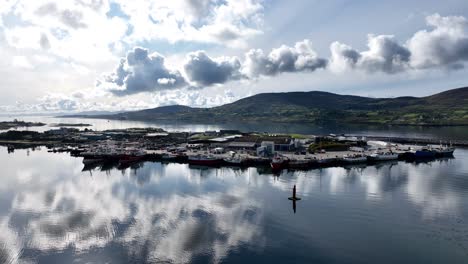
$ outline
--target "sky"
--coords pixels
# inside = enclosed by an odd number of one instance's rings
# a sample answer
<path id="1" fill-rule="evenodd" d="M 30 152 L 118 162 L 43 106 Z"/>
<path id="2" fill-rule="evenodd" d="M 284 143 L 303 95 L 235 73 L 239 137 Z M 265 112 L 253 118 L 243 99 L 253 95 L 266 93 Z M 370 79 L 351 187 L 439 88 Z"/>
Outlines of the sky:
<path id="1" fill-rule="evenodd" d="M 468 85 L 467 65 L 468 57 L 468 0 L 406 0 L 382 1 L 360 0 L 294 0 L 290 1 L 268 0 L 61 0 L 2 0 L 0 7 L 0 110 L 4 113 L 34 113 L 132 110 L 177 104 L 199 107 L 209 107 L 224 104 L 255 94 L 268 92 L 319 91 L 375 97 L 423 96 Z"/>

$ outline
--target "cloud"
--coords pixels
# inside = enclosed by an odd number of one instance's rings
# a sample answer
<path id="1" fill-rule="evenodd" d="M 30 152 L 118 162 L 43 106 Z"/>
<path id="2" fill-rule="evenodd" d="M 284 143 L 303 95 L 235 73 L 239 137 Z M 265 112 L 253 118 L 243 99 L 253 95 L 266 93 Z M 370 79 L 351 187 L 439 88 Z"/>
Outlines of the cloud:
<path id="1" fill-rule="evenodd" d="M 14 56 L 12 59 L 12 66 L 15 67 L 23 69 L 25 69 L 29 70 L 34 68 L 34 67 L 27 58 L 28 57 L 22 56 Z"/>
<path id="2" fill-rule="evenodd" d="M 426 17 L 426 24 L 434 29 L 429 31 L 425 30 L 418 31 L 411 39 L 409 39 L 407 44 L 412 54 L 412 58 L 411 63 L 412 67 L 421 69 L 441 66 L 445 66 L 459 68 L 460 64 L 468 60 L 468 22 L 465 17 L 457 16 L 452 16 L 442 17 L 438 13 L 430 16 Z"/>
<path id="3" fill-rule="evenodd" d="M 208 15 L 212 9 L 215 3 L 211 0 L 184 0 L 190 12 L 191 13 L 198 19 L 202 18 L 204 16 Z"/>
<path id="4" fill-rule="evenodd" d="M 263 11 L 262 0 L 186 0 L 164 1 L 131 1 L 117 0 L 115 1 L 128 16 L 128 21 L 133 27 L 133 31 L 127 38 L 129 42 L 136 43 L 140 41 L 166 40 L 172 43 L 183 41 L 197 42 L 202 43 L 211 43 L 236 47 L 245 47 L 247 42 L 251 37 L 262 33 Z"/>
<path id="5" fill-rule="evenodd" d="M 331 52 L 331 56 L 330 60 L 329 67 L 333 72 L 342 72 L 350 68 L 354 68 L 358 61 L 362 57 L 360 53 L 349 46 L 336 41 L 331 44 L 330 48 Z"/>
<path id="6" fill-rule="evenodd" d="M 363 52 L 359 52 L 344 44 L 337 42 L 332 43 L 330 48 L 332 54 L 330 68 L 335 72 L 350 68 L 357 68 L 371 73 L 378 72 L 383 72 L 391 74 L 403 71 L 408 67 L 411 55 L 410 51 L 404 46 L 399 44 L 392 35 L 381 35 L 377 36 L 370 34 L 368 37 L 368 50 Z"/>
<path id="7" fill-rule="evenodd" d="M 190 81 L 194 82 L 198 85 L 209 86 L 215 84 L 221 84 L 233 80 L 238 80 L 242 77 L 240 71 L 241 64 L 238 58 L 234 57 L 223 57 L 215 59 L 210 58 L 204 51 L 196 51 L 188 54 L 184 67 L 185 71 L 188 76 Z"/>
<path id="8" fill-rule="evenodd" d="M 128 95 L 143 92 L 151 92 L 186 87 L 190 82 L 194 88 L 199 88 L 243 79 L 254 78 L 261 76 L 273 76 L 285 72 L 312 72 L 318 69 L 326 67 L 327 63 L 325 59 L 319 58 L 311 46 L 310 41 L 305 40 L 296 43 L 294 47 L 282 46 L 265 55 L 262 50 L 252 50 L 247 53 L 243 62 L 236 57 L 225 57 L 211 58 L 203 51 L 192 52 L 187 54 L 183 67 L 188 80 L 184 79 L 178 70 L 165 68 L 163 56 L 157 53 L 148 55 L 148 50 L 138 47 L 129 52 L 126 59 L 122 59 L 114 72 L 106 76 L 104 81 L 98 82 L 98 86 L 104 87 L 117 95 Z"/>
<path id="9" fill-rule="evenodd" d="M 35 14 L 39 16 L 54 16 L 58 17 L 61 22 L 65 25 L 75 29 L 81 28 L 85 28 L 87 25 L 82 22 L 83 18 L 83 14 L 79 11 L 67 9 L 61 10 L 57 7 L 56 3 L 51 2 L 43 5 L 36 9 Z"/>
<path id="10" fill-rule="evenodd" d="M 51 45 L 48 38 L 46 34 L 42 33 L 40 39 L 40 44 L 41 48 L 45 50 L 50 49 Z"/>
<path id="11" fill-rule="evenodd" d="M 243 67 L 243 72 L 248 76 L 253 78 L 261 76 L 272 76 L 286 72 L 311 72 L 321 68 L 325 68 L 327 64 L 327 59 L 319 58 L 316 53 L 312 48 L 310 40 L 306 40 L 296 43 L 294 47 L 291 47 L 284 45 L 279 48 L 272 50 L 269 54 L 265 54 L 262 49 L 254 49 L 249 51 L 245 56 L 245 61 Z"/>
<path id="12" fill-rule="evenodd" d="M 86 24 L 82 22 L 83 16 L 82 12 L 71 10 L 63 10 L 60 14 L 60 20 L 66 25 L 70 27 L 75 29 L 82 28 L 86 28 L 87 26 Z"/>
<path id="13" fill-rule="evenodd" d="M 110 91 L 119 96 L 133 94 L 144 92 L 148 92 L 178 88 L 185 86 L 186 82 L 179 71 L 168 69 L 165 65 L 165 58 L 161 55 L 157 53 L 149 54 L 147 49 L 137 47 L 128 53 L 126 59 L 122 59 L 116 69 L 112 74 L 105 76 L 105 82 L 100 84 L 100 86 L 110 86 Z"/>
<path id="14" fill-rule="evenodd" d="M 403 44 L 398 43 L 393 35 L 380 35 L 376 36 L 371 34 L 368 37 L 368 50 L 360 52 L 347 45 L 337 42 L 332 43 L 330 47 L 331 52 L 331 56 L 329 68 L 335 72 L 341 72 L 350 69 L 359 69 L 371 73 L 378 72 L 382 72 L 390 74 L 407 71 L 441 67 L 451 70 L 457 70 L 464 67 L 464 63 L 468 60 L 468 22 L 465 17 L 457 16 L 451 16 L 443 17 L 438 14 L 434 14 L 426 17 L 426 21 L 428 26 L 432 27 L 432 30 L 422 30 L 417 32 L 408 40 Z"/>

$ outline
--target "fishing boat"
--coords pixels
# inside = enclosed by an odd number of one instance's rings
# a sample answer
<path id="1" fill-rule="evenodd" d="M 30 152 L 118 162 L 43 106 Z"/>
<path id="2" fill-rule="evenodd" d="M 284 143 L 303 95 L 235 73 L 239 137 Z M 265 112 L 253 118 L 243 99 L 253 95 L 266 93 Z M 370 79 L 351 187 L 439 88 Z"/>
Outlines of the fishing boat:
<path id="1" fill-rule="evenodd" d="M 274 156 L 270 164 L 272 169 L 275 170 L 279 170 L 284 169 L 287 165 L 288 161 L 287 158 L 284 157 L 280 155 L 275 155 L 277 156 Z"/>
<path id="2" fill-rule="evenodd" d="M 318 161 L 316 161 L 319 166 L 324 166 L 332 164 L 336 162 L 337 160 L 337 158 L 332 158 L 326 157 L 328 158 L 320 158 L 316 160 Z"/>
<path id="3" fill-rule="evenodd" d="M 456 149 L 450 146 L 443 146 L 442 145 L 432 148 L 431 149 L 434 153 L 436 157 L 452 157 L 455 150 Z"/>
<path id="4" fill-rule="evenodd" d="M 398 154 L 391 152 L 382 152 L 378 153 L 374 153 L 368 156 L 367 159 L 370 161 L 382 161 L 397 160 L 398 158 Z"/>
<path id="5" fill-rule="evenodd" d="M 140 150 L 134 149 L 130 149 L 132 150 L 129 150 L 125 153 L 119 157 L 119 165 L 124 166 L 125 166 L 142 161 L 145 155 L 145 152 Z"/>
<path id="6" fill-rule="evenodd" d="M 87 157 L 83 158 L 83 161 L 82 161 L 84 165 L 88 165 L 97 164 L 102 162 L 105 160 L 102 158 L 96 158 Z"/>
<path id="7" fill-rule="evenodd" d="M 238 166 L 242 166 L 244 162 L 245 159 L 239 156 L 234 155 L 234 156 L 229 157 L 224 159 L 224 162 L 229 165 Z"/>
<path id="8" fill-rule="evenodd" d="M 347 155 L 343 157 L 343 162 L 350 164 L 361 163 L 363 163 L 367 161 L 367 157 L 363 155 L 359 154 L 354 154 L 356 155 Z"/>
<path id="9" fill-rule="evenodd" d="M 426 148 L 421 148 L 423 149 L 416 150 L 415 154 L 415 158 L 426 159 L 435 158 L 435 155 L 436 153 L 430 149 Z"/>
<path id="10" fill-rule="evenodd" d="M 178 157 L 178 155 L 174 153 L 167 153 L 163 155 L 162 155 L 161 159 L 167 161 L 173 161 L 177 159 Z"/>
<path id="11" fill-rule="evenodd" d="M 188 163 L 192 165 L 197 165 L 212 166 L 216 166 L 220 165 L 223 161 L 223 160 L 212 155 L 194 155 L 196 156 L 192 156 L 188 157 Z"/>
<path id="12" fill-rule="evenodd" d="M 294 169 L 308 169 L 311 165 L 311 161 L 306 159 L 299 159 L 297 160 L 290 160 L 288 164 L 289 168 Z"/>

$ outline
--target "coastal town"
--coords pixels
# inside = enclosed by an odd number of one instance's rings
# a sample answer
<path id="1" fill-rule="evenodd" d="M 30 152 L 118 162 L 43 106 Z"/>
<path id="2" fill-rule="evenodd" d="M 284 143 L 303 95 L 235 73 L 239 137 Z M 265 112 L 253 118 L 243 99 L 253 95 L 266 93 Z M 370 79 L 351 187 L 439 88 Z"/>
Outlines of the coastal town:
<path id="1" fill-rule="evenodd" d="M 19 148 L 33 148 L 43 146 L 47 147 L 49 152 L 68 152 L 73 156 L 82 158 L 85 169 L 103 167 L 124 169 L 146 161 L 156 161 L 186 163 L 196 166 L 236 166 L 240 167 L 259 166 L 269 167 L 274 171 L 285 169 L 300 169 L 305 170 L 319 167 L 340 166 L 356 164 L 371 164 L 379 162 L 403 160 L 414 161 L 453 157 L 454 148 L 447 142 L 436 144 L 422 144 L 404 139 L 385 141 L 369 137 L 331 134 L 325 135 L 278 134 L 254 132 L 243 132 L 236 130 L 227 130 L 196 132 L 168 132 L 158 128 L 136 128 L 95 131 L 87 128 L 81 129 L 74 127 L 61 127 L 43 132 L 10 130 L 0 133 L 0 145 L 5 145 L 10 153 Z"/>

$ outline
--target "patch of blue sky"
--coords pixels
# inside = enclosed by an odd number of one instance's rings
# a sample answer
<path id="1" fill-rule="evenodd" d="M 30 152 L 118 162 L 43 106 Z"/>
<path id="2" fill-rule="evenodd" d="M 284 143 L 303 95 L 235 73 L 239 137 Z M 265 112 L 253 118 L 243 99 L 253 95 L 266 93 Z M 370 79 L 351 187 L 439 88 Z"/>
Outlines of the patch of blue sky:
<path id="1" fill-rule="evenodd" d="M 107 18 L 118 17 L 129 20 L 127 19 L 131 18 L 122 10 L 120 5 L 118 3 L 112 2 L 111 2 L 109 7 L 109 11 L 106 14 Z"/>

